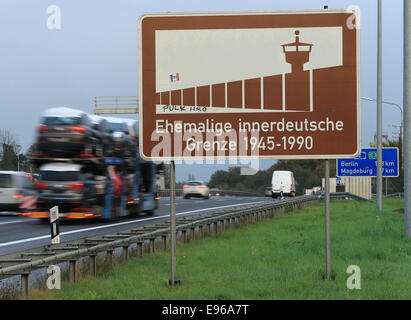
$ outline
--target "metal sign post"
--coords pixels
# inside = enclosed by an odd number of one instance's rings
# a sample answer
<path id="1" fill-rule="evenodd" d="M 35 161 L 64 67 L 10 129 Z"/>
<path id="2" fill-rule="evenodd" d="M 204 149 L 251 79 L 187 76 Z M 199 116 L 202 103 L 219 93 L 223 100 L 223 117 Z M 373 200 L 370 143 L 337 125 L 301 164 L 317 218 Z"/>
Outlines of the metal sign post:
<path id="1" fill-rule="evenodd" d="M 411 238 L 411 162 L 410 164 L 411 156 L 411 62 L 410 64 L 411 56 L 411 0 L 404 0 L 404 88 L 403 92 L 404 96 L 404 109 L 405 113 L 404 118 L 404 133 L 405 139 L 403 147 L 404 149 L 404 188 L 405 228 L 405 237 Z"/>
<path id="2" fill-rule="evenodd" d="M 171 236 L 170 234 L 171 250 L 171 278 L 169 282 L 170 285 L 173 286 L 180 283 L 180 281 L 176 279 L 176 218 L 175 195 L 175 165 L 174 161 L 171 161 L 170 170 L 170 206 L 171 210 L 170 215 L 170 228 Z"/>
<path id="3" fill-rule="evenodd" d="M 58 206 L 56 206 L 50 209 L 50 216 L 51 236 L 51 243 L 54 244 L 59 244 L 60 242 L 59 222 L 59 213 Z"/>
<path id="4" fill-rule="evenodd" d="M 326 247 L 325 245 L 326 269 L 326 274 L 325 279 L 330 280 L 331 278 L 331 261 L 330 238 L 330 177 L 329 160 L 325 160 L 325 241 Z"/>

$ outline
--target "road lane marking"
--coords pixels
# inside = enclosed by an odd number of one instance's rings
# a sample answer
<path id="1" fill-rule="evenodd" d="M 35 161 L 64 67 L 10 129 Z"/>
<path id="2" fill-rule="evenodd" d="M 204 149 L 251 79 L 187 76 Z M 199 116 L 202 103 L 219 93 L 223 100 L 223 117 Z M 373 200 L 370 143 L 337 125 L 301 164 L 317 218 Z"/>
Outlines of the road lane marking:
<path id="1" fill-rule="evenodd" d="M 17 223 L 21 223 L 28 222 L 28 220 L 26 219 L 22 220 L 16 220 L 5 222 L 1 222 L 0 225 L 13 224 Z"/>
<path id="2" fill-rule="evenodd" d="M 170 216 L 169 214 L 161 216 L 135 220 L 118 223 L 113 224 L 109 224 L 95 227 L 81 229 L 63 232 L 60 233 L 61 236 L 90 231 L 107 228 L 119 226 L 129 224 L 159 219 Z M 185 215 L 206 211 L 211 211 L 213 210 L 226 208 L 253 204 L 257 204 L 262 203 L 268 201 L 261 201 L 257 202 L 242 203 L 231 205 L 217 207 L 200 209 L 178 213 L 176 213 L 176 216 Z M 5 243 L 0 243 L 0 247 L 4 247 L 22 243 L 40 240 L 46 239 L 50 239 L 50 234 L 41 236 L 18 240 Z"/>

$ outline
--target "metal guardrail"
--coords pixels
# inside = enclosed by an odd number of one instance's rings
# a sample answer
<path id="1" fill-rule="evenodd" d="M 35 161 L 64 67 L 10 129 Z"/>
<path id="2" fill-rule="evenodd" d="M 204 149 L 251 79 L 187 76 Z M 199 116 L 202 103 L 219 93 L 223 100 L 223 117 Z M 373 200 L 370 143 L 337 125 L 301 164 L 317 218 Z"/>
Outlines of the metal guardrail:
<path id="1" fill-rule="evenodd" d="M 370 201 L 370 200 L 359 196 L 351 193 L 345 192 L 339 192 L 335 193 L 330 193 L 330 198 L 335 199 L 340 199 L 344 200 L 346 199 L 350 199 L 358 201 Z M 319 195 L 322 199 L 325 197 L 325 193 L 323 192 L 322 191 Z"/>
<path id="2" fill-rule="evenodd" d="M 90 259 L 91 273 L 96 276 L 96 257 L 98 253 L 106 252 L 111 262 L 113 261 L 113 253 L 116 248 L 123 248 L 123 258 L 127 260 L 129 247 L 133 244 L 137 244 L 137 251 L 141 258 L 143 254 L 143 244 L 149 240 L 151 254 L 155 252 L 155 241 L 161 238 L 163 243 L 163 248 L 167 249 L 167 240 L 170 234 L 169 221 L 146 225 L 127 231 L 120 231 L 115 234 L 96 237 L 86 239 L 67 242 L 63 245 L 46 245 L 41 252 L 26 252 L 10 259 L 0 259 L 0 265 L 7 264 L 13 265 L 0 268 L 0 278 L 21 275 L 21 294 L 29 296 L 29 275 L 34 270 L 44 268 L 57 263 L 69 262 L 70 281 L 75 282 L 77 277 L 77 263 L 80 259 L 88 257 Z M 191 230 L 194 237 L 196 228 L 200 229 L 201 237 L 204 236 L 204 227 L 207 227 L 208 235 L 211 235 L 211 225 L 217 234 L 219 225 L 222 232 L 234 223 L 238 226 L 259 221 L 266 218 L 272 218 L 277 212 L 290 211 L 308 206 L 318 201 L 318 197 L 312 196 L 303 196 L 279 201 L 266 201 L 249 205 L 241 205 L 229 209 L 217 210 L 202 214 L 185 216 L 177 219 L 177 233 L 181 232 L 183 239 L 187 242 L 187 234 Z"/>
<path id="3" fill-rule="evenodd" d="M 400 193 L 396 193 L 387 195 L 383 195 L 383 197 L 388 198 L 402 198 L 404 197 L 404 193 L 402 192 Z"/>

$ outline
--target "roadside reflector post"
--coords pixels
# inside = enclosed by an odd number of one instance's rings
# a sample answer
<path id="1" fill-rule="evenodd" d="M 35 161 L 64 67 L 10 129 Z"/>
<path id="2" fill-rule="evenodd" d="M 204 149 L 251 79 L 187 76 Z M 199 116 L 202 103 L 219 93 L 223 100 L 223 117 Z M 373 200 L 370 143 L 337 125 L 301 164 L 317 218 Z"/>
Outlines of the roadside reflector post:
<path id="1" fill-rule="evenodd" d="M 59 244 L 60 242 L 59 222 L 59 213 L 58 206 L 56 206 L 50 209 L 50 216 L 51 236 L 51 243 L 54 244 Z"/>
<path id="2" fill-rule="evenodd" d="M 325 279 L 330 281 L 331 277 L 331 268 L 330 245 L 330 179 L 329 160 L 325 160 L 325 242 L 326 270 L 326 274 Z"/>

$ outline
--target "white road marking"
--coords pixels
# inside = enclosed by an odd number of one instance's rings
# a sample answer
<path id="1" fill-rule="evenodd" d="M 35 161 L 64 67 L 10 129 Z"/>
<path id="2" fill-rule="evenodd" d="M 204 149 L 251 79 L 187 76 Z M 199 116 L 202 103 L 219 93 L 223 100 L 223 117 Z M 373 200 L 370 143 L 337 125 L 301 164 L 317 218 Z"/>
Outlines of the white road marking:
<path id="1" fill-rule="evenodd" d="M 170 215 L 164 215 L 162 216 L 154 217 L 123 222 L 119 223 L 109 224 L 101 226 L 87 228 L 76 230 L 69 231 L 60 233 L 61 236 L 66 235 L 84 232 L 107 228 L 139 222 L 149 221 L 166 217 Z M 267 201 L 261 201 L 257 202 L 242 203 L 231 205 L 200 209 L 185 212 L 177 213 L 176 216 L 184 215 L 201 212 L 206 211 L 210 211 L 218 209 L 247 205 L 252 204 L 256 204 L 265 202 Z M 18 240 L 5 243 L 0 243 L 0 247 L 4 247 L 22 243 L 45 239 L 50 239 L 50 234 L 41 236 Z"/>
<path id="2" fill-rule="evenodd" d="M 27 219 L 22 219 L 24 220 L 14 220 L 6 222 L 1 222 L 0 225 L 4 225 L 8 224 L 19 223 L 27 222 Z"/>

